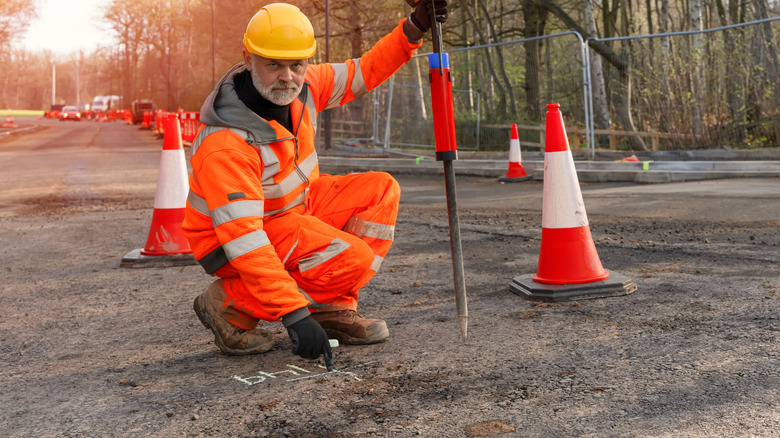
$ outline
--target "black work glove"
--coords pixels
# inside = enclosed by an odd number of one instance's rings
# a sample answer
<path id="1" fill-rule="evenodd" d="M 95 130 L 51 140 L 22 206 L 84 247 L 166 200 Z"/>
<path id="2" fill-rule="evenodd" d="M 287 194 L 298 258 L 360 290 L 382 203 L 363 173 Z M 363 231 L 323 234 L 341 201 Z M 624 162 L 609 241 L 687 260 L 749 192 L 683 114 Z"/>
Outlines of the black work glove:
<path id="1" fill-rule="evenodd" d="M 425 34 L 433 25 L 431 19 L 433 9 L 436 15 L 435 16 L 437 22 L 442 23 L 446 22 L 448 16 L 448 12 L 447 8 L 448 2 L 447 0 L 420 0 L 415 6 L 415 8 L 410 18 L 413 24 L 421 31 Z"/>
<path id="2" fill-rule="evenodd" d="M 332 368 L 332 352 L 327 335 L 323 328 L 309 315 L 286 328 L 293 344 L 292 353 L 306 359 L 316 359 L 322 354 L 329 372 Z"/>

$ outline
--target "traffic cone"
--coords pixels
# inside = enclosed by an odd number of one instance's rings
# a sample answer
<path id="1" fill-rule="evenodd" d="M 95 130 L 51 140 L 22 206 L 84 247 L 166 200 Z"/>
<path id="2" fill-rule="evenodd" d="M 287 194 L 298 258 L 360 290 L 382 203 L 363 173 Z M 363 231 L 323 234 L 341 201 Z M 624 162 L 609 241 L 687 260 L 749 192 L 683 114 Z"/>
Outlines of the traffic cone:
<path id="1" fill-rule="evenodd" d="M 145 247 L 130 252 L 122 260 L 122 267 L 133 267 L 155 265 L 175 266 L 195 263 L 191 248 L 181 229 L 181 225 L 184 218 L 188 188 L 187 170 L 177 114 L 169 114 L 165 121 L 167 134 L 164 139 L 153 212 L 152 222 Z"/>
<path id="2" fill-rule="evenodd" d="M 563 301 L 578 298 L 594 298 L 629 294 L 636 290 L 636 286 L 632 280 L 620 274 L 609 272 L 602 267 L 592 237 L 572 156 L 558 104 L 549 104 L 546 122 L 541 249 L 536 275 L 514 278 L 510 286 L 512 290 L 525 298 L 544 301 Z"/>
<path id="3" fill-rule="evenodd" d="M 517 129 L 517 125 L 513 122 L 511 130 L 509 161 L 508 169 L 505 177 L 500 177 L 498 181 L 505 182 L 517 182 L 529 180 L 533 176 L 528 175 L 521 163 L 521 152 L 519 138 Z"/>
<path id="4" fill-rule="evenodd" d="M 9 128 L 16 128 L 17 126 L 14 121 L 14 119 L 13 115 L 8 115 L 5 121 L 2 126 L 2 127 Z"/>

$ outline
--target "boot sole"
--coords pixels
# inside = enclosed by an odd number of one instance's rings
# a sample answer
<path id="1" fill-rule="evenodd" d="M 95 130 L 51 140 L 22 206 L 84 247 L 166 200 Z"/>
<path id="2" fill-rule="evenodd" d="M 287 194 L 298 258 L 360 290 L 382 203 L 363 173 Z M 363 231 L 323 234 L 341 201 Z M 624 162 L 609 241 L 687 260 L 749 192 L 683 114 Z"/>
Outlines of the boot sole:
<path id="1" fill-rule="evenodd" d="M 214 334 L 216 344 L 221 351 L 228 355 L 240 356 L 258 354 L 271 350 L 273 346 L 273 341 L 271 340 L 267 343 L 253 349 L 234 349 L 225 345 L 211 317 L 208 313 L 205 307 L 205 297 L 203 293 L 195 298 L 193 305 L 193 308 L 201 323 Z"/>

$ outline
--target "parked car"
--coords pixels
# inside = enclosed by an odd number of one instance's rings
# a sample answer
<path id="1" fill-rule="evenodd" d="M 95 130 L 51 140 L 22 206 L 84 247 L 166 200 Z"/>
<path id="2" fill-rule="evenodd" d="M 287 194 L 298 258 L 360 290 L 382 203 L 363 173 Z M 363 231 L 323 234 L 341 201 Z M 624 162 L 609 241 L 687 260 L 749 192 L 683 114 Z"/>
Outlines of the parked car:
<path id="1" fill-rule="evenodd" d="M 60 112 L 64 106 L 65 105 L 55 104 L 56 105 L 51 105 L 50 110 L 46 112 L 45 111 L 44 117 L 49 118 L 59 118 L 60 116 Z"/>
<path id="2" fill-rule="evenodd" d="M 81 121 L 81 114 L 76 106 L 64 106 L 61 111 L 59 116 L 60 121 L 69 120 Z"/>

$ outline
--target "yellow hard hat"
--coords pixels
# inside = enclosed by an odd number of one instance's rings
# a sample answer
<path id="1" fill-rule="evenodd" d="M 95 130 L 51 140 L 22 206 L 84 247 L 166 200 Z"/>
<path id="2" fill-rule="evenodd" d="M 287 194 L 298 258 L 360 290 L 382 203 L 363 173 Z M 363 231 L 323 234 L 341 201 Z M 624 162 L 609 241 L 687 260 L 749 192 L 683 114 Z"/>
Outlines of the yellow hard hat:
<path id="1" fill-rule="evenodd" d="M 272 3 L 261 8 L 251 19 L 244 35 L 243 44 L 249 52 L 270 59 L 308 59 L 316 52 L 316 42 L 312 25 L 308 18 L 295 6 L 283 3 Z"/>

